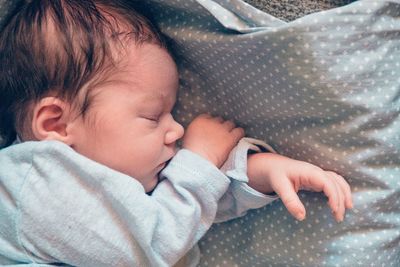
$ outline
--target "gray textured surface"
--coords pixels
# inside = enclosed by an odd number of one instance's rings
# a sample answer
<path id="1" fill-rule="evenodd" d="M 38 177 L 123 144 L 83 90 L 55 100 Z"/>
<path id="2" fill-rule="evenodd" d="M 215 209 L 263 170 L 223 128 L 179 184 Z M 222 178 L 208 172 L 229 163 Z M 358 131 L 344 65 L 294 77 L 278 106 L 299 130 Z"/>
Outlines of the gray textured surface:
<path id="1" fill-rule="evenodd" d="M 202 254 L 202 267 L 260 266 L 283 267 L 315 266 L 322 267 L 387 266 L 400 267 L 400 138 L 398 134 L 400 127 L 400 90 L 399 86 L 400 68 L 400 1 L 366 0 L 323 12 L 317 12 L 292 22 L 276 21 L 264 13 L 258 12 L 238 0 L 186 0 L 158 0 L 148 1 L 161 2 L 154 11 L 164 32 L 178 43 L 181 56 L 178 61 L 182 84 L 176 109 L 176 119 L 187 124 L 195 115 L 206 111 L 232 119 L 245 128 L 247 135 L 265 140 L 281 154 L 313 163 L 325 169 L 334 170 L 345 176 L 352 186 L 355 208 L 346 214 L 346 220 L 339 224 L 334 222 L 321 194 L 302 193 L 300 197 L 307 208 L 307 219 L 301 222 L 293 220 L 279 201 L 237 220 L 214 225 L 200 243 Z"/>
<path id="2" fill-rule="evenodd" d="M 243 0 L 246 2 L 256 7 L 261 10 L 285 21 L 289 21 L 294 20 L 303 16 L 309 14 L 320 11 L 342 6 L 350 3 L 356 0 Z"/>

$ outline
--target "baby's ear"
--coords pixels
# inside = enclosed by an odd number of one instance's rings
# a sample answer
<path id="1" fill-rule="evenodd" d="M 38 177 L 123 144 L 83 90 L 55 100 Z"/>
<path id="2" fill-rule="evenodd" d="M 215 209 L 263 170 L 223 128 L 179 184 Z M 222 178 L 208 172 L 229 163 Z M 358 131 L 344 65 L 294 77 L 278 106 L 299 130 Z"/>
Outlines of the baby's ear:
<path id="1" fill-rule="evenodd" d="M 68 129 L 68 124 L 71 117 L 71 106 L 67 103 L 56 97 L 45 97 L 35 104 L 33 112 L 32 125 L 32 129 L 33 133 L 37 140 L 57 140 L 65 143 L 70 145 L 69 137 L 67 129 Z"/>

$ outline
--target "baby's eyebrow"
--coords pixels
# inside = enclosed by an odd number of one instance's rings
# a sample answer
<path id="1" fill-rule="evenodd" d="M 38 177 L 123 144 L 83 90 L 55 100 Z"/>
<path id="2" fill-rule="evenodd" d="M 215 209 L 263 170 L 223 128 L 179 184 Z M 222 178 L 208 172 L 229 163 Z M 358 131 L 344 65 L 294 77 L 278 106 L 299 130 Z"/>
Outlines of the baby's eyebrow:
<path id="1" fill-rule="evenodd" d="M 154 93 L 154 94 L 147 95 L 143 100 L 143 101 L 147 103 L 150 102 L 156 101 L 157 102 L 164 102 L 165 98 L 165 96 L 161 94 Z"/>
<path id="2" fill-rule="evenodd" d="M 156 105 L 161 108 L 163 109 L 166 108 L 171 108 L 175 105 L 176 99 L 175 97 L 170 97 L 166 95 L 164 95 L 160 93 L 153 93 L 148 95 L 143 98 L 143 103 L 146 104 Z"/>

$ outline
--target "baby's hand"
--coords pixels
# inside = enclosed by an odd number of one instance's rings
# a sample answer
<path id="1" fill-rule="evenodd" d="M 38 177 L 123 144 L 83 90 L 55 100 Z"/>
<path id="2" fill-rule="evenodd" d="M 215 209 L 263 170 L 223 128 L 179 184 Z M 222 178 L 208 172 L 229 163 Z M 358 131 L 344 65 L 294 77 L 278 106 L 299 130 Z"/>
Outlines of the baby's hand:
<path id="1" fill-rule="evenodd" d="M 337 221 L 339 222 L 343 220 L 346 208 L 352 208 L 352 200 L 350 187 L 343 177 L 331 171 L 325 171 L 318 167 L 309 163 L 288 158 L 277 154 L 269 153 L 259 153 L 248 156 L 248 166 L 249 186 L 260 192 L 267 193 L 275 192 L 279 195 L 287 209 L 296 219 L 301 220 L 305 218 L 306 212 L 304 206 L 298 197 L 297 192 L 302 189 L 319 192 L 323 191 L 328 198 L 328 202 Z"/>
<path id="2" fill-rule="evenodd" d="M 225 121 L 219 117 L 212 117 L 207 114 L 202 114 L 195 118 L 189 125 L 183 138 L 183 148 L 189 149 L 193 152 L 198 154 L 210 161 L 218 168 L 225 162 L 230 152 L 233 148 L 244 135 L 244 130 L 241 128 L 237 128 L 233 122 L 229 121 Z"/>

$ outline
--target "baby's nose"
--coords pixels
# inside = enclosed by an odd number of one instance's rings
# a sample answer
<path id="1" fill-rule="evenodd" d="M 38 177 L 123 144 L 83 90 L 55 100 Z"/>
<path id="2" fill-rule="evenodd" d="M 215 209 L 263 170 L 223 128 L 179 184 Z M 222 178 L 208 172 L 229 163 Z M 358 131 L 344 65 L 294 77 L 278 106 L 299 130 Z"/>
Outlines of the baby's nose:
<path id="1" fill-rule="evenodd" d="M 166 144 L 170 144 L 176 141 L 181 138 L 184 134 L 184 130 L 183 126 L 174 120 L 173 123 L 173 124 L 170 129 L 166 134 L 165 138 L 165 142 Z"/>
<path id="2" fill-rule="evenodd" d="M 184 133 L 184 128 L 180 123 L 176 122 L 174 123 L 176 123 L 177 133 L 177 140 L 183 137 Z"/>

